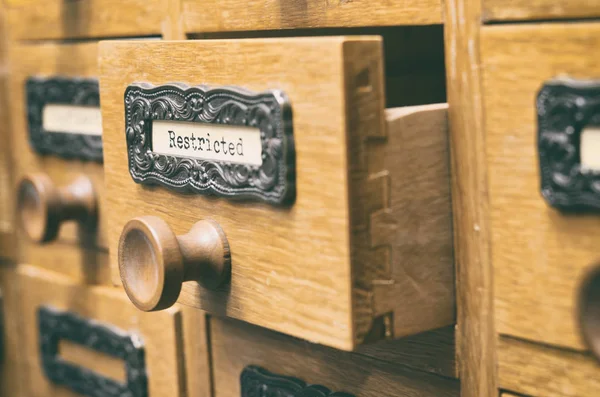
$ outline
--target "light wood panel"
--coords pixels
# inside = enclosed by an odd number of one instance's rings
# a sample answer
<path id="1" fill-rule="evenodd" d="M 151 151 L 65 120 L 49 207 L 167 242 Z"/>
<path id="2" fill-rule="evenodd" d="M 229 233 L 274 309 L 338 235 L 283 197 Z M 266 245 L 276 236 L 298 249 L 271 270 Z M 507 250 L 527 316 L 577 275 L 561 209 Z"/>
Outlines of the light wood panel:
<path id="1" fill-rule="evenodd" d="M 100 48 L 107 196 L 109 206 L 111 261 L 115 282 L 119 283 L 117 270 L 117 243 L 125 222 L 136 216 L 159 215 L 177 235 L 186 233 L 199 219 L 210 218 L 220 223 L 231 245 L 233 271 L 230 288 L 210 292 L 194 282 L 184 284 L 180 302 L 201 308 L 217 315 L 230 316 L 337 348 L 351 349 L 365 340 L 398 337 L 453 323 L 453 287 L 445 105 L 408 109 L 390 113 L 390 125 L 385 124 L 381 44 L 379 37 L 352 37 L 212 41 L 104 43 Z M 298 197 L 291 208 L 279 209 L 256 203 L 242 203 L 174 193 L 160 187 L 152 188 L 135 184 L 129 175 L 124 135 L 123 92 L 134 80 L 160 84 L 176 81 L 197 84 L 240 86 L 257 91 L 272 88 L 282 89 L 290 98 L 293 105 Z M 149 62 L 131 64 L 130 59 L 143 53 Z M 367 77 L 367 86 L 361 87 L 359 75 Z M 402 211 L 410 207 L 410 216 Z"/>
<path id="2" fill-rule="evenodd" d="M 211 317 L 210 321 L 211 327 L 215 397 L 240 396 L 240 374 L 247 365 L 256 365 L 276 374 L 295 377 L 308 383 L 322 385 L 333 391 L 347 392 L 353 395 L 366 397 L 377 396 L 459 396 L 459 385 L 458 381 L 414 370 L 400 363 L 392 364 L 350 353 L 308 343 L 238 321 Z"/>
<path id="3" fill-rule="evenodd" d="M 499 333 L 576 349 L 584 349 L 577 323 L 576 300 L 580 283 L 585 269 L 599 261 L 600 216 L 591 214 L 565 215 L 549 207 L 541 196 L 536 136 L 537 130 L 535 103 L 537 93 L 544 81 L 565 74 L 575 78 L 591 79 L 600 77 L 600 66 L 593 55 L 600 47 L 600 23 L 572 23 L 568 24 L 535 24 L 516 26 L 484 27 L 481 42 L 485 111 L 486 151 L 488 158 L 490 207 L 492 223 L 492 254 L 494 270 L 494 290 L 497 329 Z"/>
<path id="4" fill-rule="evenodd" d="M 185 33 L 207 32 L 265 30 L 329 27 L 411 25 L 429 25 L 442 23 L 441 3 L 433 0 L 407 0 L 399 2 L 392 0 L 358 0 L 347 2 L 335 2 L 327 0 L 309 0 L 305 1 L 285 0 L 274 1 L 262 0 L 243 1 L 239 0 L 181 0 L 182 21 Z"/>
<path id="5" fill-rule="evenodd" d="M 125 36 L 138 36 L 161 35 L 164 31 L 168 36 L 176 24 L 170 9 L 170 0 L 92 0 L 72 1 L 50 0 L 6 0 L 6 10 L 11 36 L 20 40 L 25 40 L 114 37 Z"/>
<path id="6" fill-rule="evenodd" d="M 79 175 L 84 174 L 91 179 L 98 197 L 99 213 L 98 230 L 93 234 L 80 232 L 78 224 L 74 222 L 66 222 L 62 225 L 56 242 L 44 246 L 31 243 L 23 233 L 19 233 L 20 246 L 19 259 L 20 263 L 33 263 L 43 266 L 47 262 L 32 260 L 48 252 L 47 248 L 54 244 L 72 245 L 74 250 L 79 246 L 89 249 L 107 249 L 106 226 L 104 207 L 104 187 L 102 163 L 75 160 L 67 160 L 51 155 L 42 156 L 33 151 L 28 140 L 28 123 L 26 114 L 25 81 L 29 76 L 52 76 L 97 77 L 97 43 L 90 42 L 79 44 L 56 44 L 52 43 L 33 45 L 14 45 L 11 49 L 10 111 L 12 118 L 11 134 L 14 157 L 14 186 L 11 192 L 14 198 L 16 194 L 16 186 L 24 174 L 35 172 L 47 174 L 57 187 L 69 184 Z M 66 273 L 77 277 L 77 273 Z"/>
<path id="7" fill-rule="evenodd" d="M 600 392 L 600 365 L 596 359 L 588 355 L 573 351 L 557 349 L 538 344 L 534 344 L 508 337 L 501 337 L 498 346 L 499 385 L 502 388 L 533 396 L 566 397 L 597 396 Z"/>
<path id="8" fill-rule="evenodd" d="M 22 340 L 21 342 L 22 331 L 20 324 L 21 313 L 19 308 L 20 296 L 20 290 L 17 281 L 18 281 L 14 266 L 9 266 L 5 264 L 0 264 L 0 366 L 0 396 L 5 396 L 16 397 L 27 396 L 27 394 L 23 393 L 24 387 L 23 381 L 25 377 L 22 366 Z"/>
<path id="9" fill-rule="evenodd" d="M 73 283 L 66 278 L 33 266 L 19 266 L 19 286 L 22 292 L 20 307 L 22 344 L 21 351 L 26 377 L 27 395 L 75 396 L 64 387 L 53 385 L 45 375 L 40 365 L 39 334 L 37 311 L 43 305 L 62 311 L 67 311 L 102 324 L 118 328 L 124 332 L 132 332 L 138 334 L 144 346 L 146 368 L 148 375 L 148 388 L 150 397 L 186 395 L 186 389 L 183 329 L 181 312 L 177 307 L 158 313 L 142 313 L 131 305 L 121 290 L 104 287 L 88 287 Z M 101 368 L 103 364 L 109 365 L 112 361 L 95 356 L 101 356 L 98 352 L 90 351 L 87 356 L 93 370 L 102 373 L 112 373 L 111 368 Z M 208 394 L 199 394 L 197 389 L 190 394 L 198 396 Z"/>
<path id="10" fill-rule="evenodd" d="M 492 396 L 497 394 L 494 320 L 492 286 L 492 273 L 489 236 L 491 227 L 488 210 L 488 188 L 481 98 L 482 94 L 479 50 L 481 15 L 481 0 L 448 0 L 443 2 L 446 19 L 444 26 L 445 32 L 445 48 L 448 94 L 452 184 L 452 201 L 456 274 L 457 325 L 456 333 L 458 372 L 461 382 L 461 396 L 466 397 Z"/>
<path id="11" fill-rule="evenodd" d="M 12 180 L 10 140 L 10 121 L 8 109 L 8 80 L 9 76 L 8 59 L 8 40 L 6 35 L 7 31 L 5 21 L 4 7 L 0 3 L 0 122 L 0 140 L 2 143 L 0 146 L 0 257 L 6 260 L 13 260 L 16 253 L 14 234 L 14 228 L 12 190 L 11 186 Z"/>
<path id="12" fill-rule="evenodd" d="M 561 19 L 591 18 L 600 16 L 600 0 L 487 0 L 483 0 L 483 17 L 485 21 L 517 21 L 538 20 Z"/>

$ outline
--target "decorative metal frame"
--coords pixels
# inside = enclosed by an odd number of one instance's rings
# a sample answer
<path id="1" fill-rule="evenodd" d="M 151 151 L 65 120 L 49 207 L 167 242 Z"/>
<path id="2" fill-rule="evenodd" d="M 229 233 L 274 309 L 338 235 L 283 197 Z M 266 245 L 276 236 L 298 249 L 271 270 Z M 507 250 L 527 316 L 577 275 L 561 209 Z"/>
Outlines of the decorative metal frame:
<path id="1" fill-rule="evenodd" d="M 103 158 L 102 147 L 102 137 L 93 135 L 68 133 L 52 131 L 44 131 L 43 126 L 43 110 L 46 104 L 61 104 L 100 107 L 99 88 L 98 80 L 89 78 L 51 77 L 50 78 L 30 77 L 26 82 L 27 115 L 29 124 L 29 139 L 31 147 L 38 153 L 46 155 L 55 155 L 60 157 L 102 162 Z"/>
<path id="2" fill-rule="evenodd" d="M 148 397 L 147 377 L 145 365 L 145 353 L 142 341 L 136 335 L 126 333 L 115 328 L 101 324 L 93 320 L 85 319 L 73 313 L 59 311 L 46 306 L 41 306 L 38 310 L 38 317 L 41 363 L 44 371 L 49 380 L 58 385 L 66 387 L 77 393 L 92 397 Z M 67 340 L 79 344 L 88 348 L 123 360 L 125 364 L 126 376 L 126 385 L 98 374 L 91 370 L 73 364 L 66 361 L 59 356 L 58 346 L 60 340 Z"/>
<path id="3" fill-rule="evenodd" d="M 600 125 L 600 82 L 582 81 L 564 78 L 547 81 L 538 93 L 537 102 L 538 128 L 538 148 L 541 176 L 541 192 L 548 204 L 562 211 L 600 211 L 600 172 L 582 169 L 580 157 L 580 140 L 582 130 L 589 125 Z"/>
<path id="4" fill-rule="evenodd" d="M 332 392 L 326 387 L 319 385 L 307 385 L 306 382 L 296 378 L 278 375 L 272 373 L 258 366 L 247 366 L 242 372 L 240 377 L 241 385 L 241 397 L 261 397 L 266 396 L 289 397 L 354 397 L 353 395 L 341 392 Z"/>
<path id="5" fill-rule="evenodd" d="M 291 106 L 285 94 L 277 89 L 255 94 L 243 89 L 226 87 L 213 89 L 203 86 L 190 87 L 179 83 L 157 86 L 145 83 L 134 83 L 127 88 L 124 95 L 126 131 L 130 174 L 135 182 L 143 184 L 158 184 L 180 192 L 204 194 L 248 200 L 257 200 L 276 205 L 290 205 L 295 199 L 295 155 Z M 152 120 L 166 120 L 254 127 L 260 129 L 262 146 L 262 165 L 258 166 L 159 154 L 152 151 Z"/>

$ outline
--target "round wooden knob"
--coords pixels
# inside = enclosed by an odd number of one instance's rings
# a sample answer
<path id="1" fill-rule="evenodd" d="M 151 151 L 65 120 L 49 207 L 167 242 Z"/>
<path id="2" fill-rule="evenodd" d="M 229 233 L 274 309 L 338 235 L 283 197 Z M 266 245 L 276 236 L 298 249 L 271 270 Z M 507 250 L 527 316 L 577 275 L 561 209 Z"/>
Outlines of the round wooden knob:
<path id="1" fill-rule="evenodd" d="M 125 225 L 119 241 L 119 263 L 120 275 L 126 292 L 132 302 L 142 311 L 153 311 L 165 309 L 173 305 L 178 299 L 184 281 L 197 281 L 205 287 L 213 289 L 228 281 L 231 273 L 231 261 L 229 245 L 224 232 L 216 222 L 209 220 L 203 220 L 196 223 L 186 235 L 176 236 L 166 222 L 156 216 L 146 216 L 132 219 Z"/>
<path id="2" fill-rule="evenodd" d="M 40 243 L 53 241 L 57 236 L 62 222 L 74 220 L 88 226 L 95 226 L 97 219 L 97 199 L 91 180 L 86 176 L 80 175 L 67 186 L 56 187 L 50 178 L 44 173 L 27 175 L 21 179 L 18 187 L 17 210 L 19 215 L 21 226 L 29 238 Z"/>
<path id="3" fill-rule="evenodd" d="M 579 314 L 580 326 L 583 337 L 592 353 L 600 360 L 600 264 L 588 272 L 580 288 L 579 305 Z"/>

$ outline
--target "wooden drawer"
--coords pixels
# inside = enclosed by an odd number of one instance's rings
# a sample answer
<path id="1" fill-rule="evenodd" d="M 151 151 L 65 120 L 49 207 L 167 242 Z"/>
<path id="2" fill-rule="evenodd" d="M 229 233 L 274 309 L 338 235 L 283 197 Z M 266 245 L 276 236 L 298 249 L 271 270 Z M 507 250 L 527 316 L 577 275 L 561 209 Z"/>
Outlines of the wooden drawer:
<path id="1" fill-rule="evenodd" d="M 97 43 L 92 42 L 77 44 L 43 44 L 14 46 L 11 53 L 11 72 L 9 109 L 12 119 L 12 144 L 14 157 L 15 187 L 12 196 L 19 207 L 16 214 L 23 243 L 21 262 L 29 262 L 28 254 L 37 249 L 39 240 L 103 249 L 107 249 L 106 226 L 103 205 L 104 185 L 103 181 L 101 136 L 85 135 L 102 132 L 99 108 L 99 98 L 97 78 Z M 62 114 L 60 109 L 67 109 L 72 114 Z M 32 235 L 35 244 L 31 244 L 27 235 Z M 53 109 L 54 115 L 45 113 L 47 109 Z M 57 132 L 48 132 L 47 129 L 62 129 Z M 22 233 L 26 224 L 28 233 Z M 82 131 L 82 133 L 62 133 L 67 132 Z"/>
<path id="2" fill-rule="evenodd" d="M 499 387 L 529 396 L 579 397 L 584 396 L 597 396 L 600 392 L 600 365 L 596 359 L 587 354 L 570 350 L 558 349 L 535 343 L 530 343 L 510 337 L 501 337 L 497 348 L 498 364 L 498 381 Z"/>
<path id="3" fill-rule="evenodd" d="M 11 36 L 17 39 L 24 40 L 90 38 L 129 36 L 142 36 L 161 35 L 163 31 L 168 32 L 172 26 L 170 0 L 156 0 L 152 1 L 138 0 L 82 0 L 78 1 L 48 0 L 5 0 L 7 18 Z"/>
<path id="4" fill-rule="evenodd" d="M 535 0 L 531 1 L 523 0 L 483 0 L 483 17 L 485 21 L 515 21 L 538 20 L 579 18 L 592 18 L 600 16 L 600 1 L 596 0 Z"/>
<path id="5" fill-rule="evenodd" d="M 572 23 L 568 24 L 541 24 L 485 27 L 482 32 L 482 52 L 485 124 L 488 164 L 490 208 L 492 231 L 491 252 L 494 274 L 496 328 L 499 333 L 539 342 L 581 350 L 585 349 L 580 333 L 577 304 L 581 283 L 588 268 L 600 261 L 598 242 L 600 235 L 600 217 L 596 208 L 580 208 L 576 214 L 572 204 L 599 203 L 587 186 L 586 178 L 580 179 L 579 165 L 584 163 L 581 146 L 567 137 L 582 137 L 583 129 L 595 113 L 591 109 L 581 111 L 585 116 L 570 129 L 571 117 L 578 117 L 575 109 L 586 102 L 578 92 L 569 98 L 581 98 L 572 103 L 546 89 L 538 99 L 538 94 L 545 83 L 559 76 L 568 76 L 578 79 L 594 79 L 600 77 L 600 67 L 592 54 L 600 47 L 600 23 Z M 562 173 L 572 173 L 574 184 L 570 186 L 542 179 L 541 164 L 555 179 Z M 561 150 L 573 150 L 574 158 L 561 157 Z M 541 104 L 540 122 L 536 113 L 536 100 Z M 550 134 L 542 127 L 547 124 L 556 130 Z M 597 178 L 597 172 L 586 173 L 590 178 Z M 551 99 L 558 107 L 552 108 L 547 105 Z M 556 145 L 548 148 L 553 138 Z M 570 87 L 562 92 L 573 92 Z M 560 109 L 574 110 L 561 113 Z M 554 117 L 549 122 L 547 114 Z M 541 194 L 542 182 L 545 194 Z"/>
<path id="6" fill-rule="evenodd" d="M 384 110 L 381 40 L 377 37 L 361 37 L 165 42 L 107 42 L 100 44 L 101 90 L 111 262 L 115 279 L 121 251 L 121 277 L 132 301 L 145 310 L 157 310 L 177 300 L 218 315 L 228 316 L 341 349 L 352 349 L 363 341 L 405 336 L 454 322 L 454 292 L 447 149 L 446 104 Z M 221 92 L 243 110 L 245 98 L 262 98 L 273 106 L 268 121 L 258 108 L 248 111 L 247 123 L 264 128 L 260 149 L 267 167 L 278 161 L 276 168 L 247 167 L 255 174 L 244 181 L 245 168 L 240 168 L 240 185 L 230 179 L 210 179 L 213 197 L 205 196 L 201 181 L 215 171 L 209 163 L 191 161 L 187 152 L 180 157 L 154 156 L 149 146 L 142 148 L 153 120 L 141 120 L 139 116 L 192 118 L 203 89 L 187 89 L 172 85 L 153 90 L 138 82 L 158 86 L 174 82 L 215 87 L 236 86 L 255 92 L 266 92 L 262 96 L 235 89 L 210 91 L 205 113 L 221 114 L 212 123 L 240 123 L 239 113 L 224 114 L 214 110 Z M 165 111 L 162 95 L 174 95 L 184 101 L 183 91 L 191 94 L 189 105 Z M 205 275 L 194 276 L 194 263 L 207 263 Z M 202 219 L 190 236 L 188 250 L 181 236 Z M 259 171 L 277 183 L 263 189 Z M 140 54 L 153 62 L 131 63 L 131 58 Z M 201 255 L 216 254 L 210 261 L 185 255 Z M 146 104 L 155 110 L 132 115 Z M 175 174 L 162 167 L 175 160 Z M 243 202 L 230 195 L 233 190 L 246 196 Z M 127 221 L 139 216 L 158 216 L 131 223 Z M 125 115 L 124 93 L 128 88 L 128 111 Z M 195 240 L 199 235 L 214 236 L 214 240 Z M 147 95 L 158 100 L 152 104 L 139 96 Z M 165 131 L 152 139 L 170 138 Z M 141 153 L 141 157 L 128 159 L 128 154 Z M 192 124 L 211 129 L 211 123 Z M 146 169 L 144 158 L 153 163 Z"/>
<path id="7" fill-rule="evenodd" d="M 21 307 L 22 356 L 26 377 L 27 395 L 46 396 L 98 395 L 101 390 L 113 390 L 110 394 L 141 396 L 189 396 L 208 397 L 210 389 L 204 318 L 197 315 L 198 311 L 182 311 L 181 307 L 158 313 L 142 313 L 131 305 L 121 290 L 105 287 L 91 287 L 73 283 L 64 277 L 29 266 L 19 266 L 19 286 L 21 291 Z M 186 368 L 194 371 L 186 381 Z"/>
<path id="8" fill-rule="evenodd" d="M 338 392 L 340 396 L 434 396 L 460 396 L 459 381 L 415 370 L 400 363 L 395 365 L 360 355 L 311 344 L 264 329 L 234 320 L 211 317 L 210 321 L 215 397 L 251 396 L 256 395 L 258 390 L 264 390 L 271 395 L 282 395 L 299 396 L 317 388 L 326 388 L 333 392 Z M 324 391 L 322 395 L 330 395 Z"/>
<path id="9" fill-rule="evenodd" d="M 325 0 L 310 0 L 302 2 L 287 0 L 274 2 L 266 0 L 243 2 L 236 0 L 181 0 L 182 21 L 185 33 L 249 31 L 308 28 L 410 25 L 429 25 L 442 23 L 441 2 L 429 0 L 422 1 L 412 0 L 398 2 L 387 0 L 360 0 L 348 2 L 333 2 Z"/>

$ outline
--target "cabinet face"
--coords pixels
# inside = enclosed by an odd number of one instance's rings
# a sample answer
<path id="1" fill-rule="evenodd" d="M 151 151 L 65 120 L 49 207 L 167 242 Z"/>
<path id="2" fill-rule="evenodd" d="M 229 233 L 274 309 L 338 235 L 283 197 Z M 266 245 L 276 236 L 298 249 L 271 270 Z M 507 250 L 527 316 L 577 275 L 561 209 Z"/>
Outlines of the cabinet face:
<path id="1" fill-rule="evenodd" d="M 592 54 L 600 48 L 600 25 L 592 23 L 573 23 L 569 24 L 540 24 L 485 27 L 482 32 L 482 52 L 485 126 L 488 164 L 489 190 L 492 231 L 491 236 L 496 322 L 496 328 L 499 333 L 548 344 L 580 350 L 586 350 L 580 334 L 577 301 L 586 270 L 600 261 L 598 242 L 600 235 L 600 217 L 597 211 L 574 213 L 559 210 L 549 205 L 540 192 L 540 169 L 538 147 L 538 120 L 535 106 L 539 91 L 545 83 L 558 77 L 591 80 L 600 78 L 600 68 Z M 558 113 L 554 120 L 554 126 L 562 125 Z"/>
<path id="2" fill-rule="evenodd" d="M 194 281 L 184 282 L 178 302 L 200 308 L 212 314 L 236 318 L 319 343 L 349 350 L 369 339 L 398 337 L 451 324 L 454 314 L 452 254 L 445 104 L 384 110 L 381 38 L 375 36 L 169 42 L 106 42 L 100 46 L 101 91 L 104 131 L 105 172 L 110 230 L 109 241 L 113 279 L 118 283 L 119 252 L 135 252 L 118 242 L 128 221 L 139 216 L 158 216 L 177 237 L 185 234 L 200 220 L 217 222 L 227 239 L 232 269 L 230 283 L 213 291 Z M 230 163 L 186 151 L 186 138 L 203 146 L 211 132 L 210 150 L 220 150 L 231 136 L 217 123 L 235 127 L 235 145 L 230 142 L 227 147 L 238 155 L 239 127 L 254 127 L 248 133 L 261 138 L 263 162 L 257 169 L 252 158 L 245 163 Z M 273 177 L 284 180 L 284 188 L 293 187 L 293 195 L 269 195 L 276 189 L 264 188 Z M 131 64 L 130 59 L 141 54 L 155 61 Z M 135 272 L 124 271 L 121 276 L 135 279 Z M 281 160 L 275 166 L 270 157 Z M 183 121 L 187 128 L 177 129 Z"/>
<path id="3" fill-rule="evenodd" d="M 186 317 L 178 307 L 158 313 L 142 313 L 130 304 L 122 291 L 107 287 L 89 287 L 76 284 L 61 276 L 32 266 L 19 266 L 19 283 L 22 293 L 20 308 L 22 319 L 21 341 L 23 365 L 26 376 L 27 395 L 53 395 L 57 396 L 94 395 L 98 390 L 111 389 L 129 393 L 133 396 L 186 396 L 186 388 L 194 383 L 186 383 L 186 365 L 191 369 L 199 369 L 201 365 L 184 358 L 184 349 L 189 348 L 190 353 L 198 354 L 194 360 L 206 359 L 206 349 L 197 347 L 202 341 L 201 335 L 191 335 L 189 325 L 184 328 L 184 321 L 194 321 L 193 317 Z M 205 396 L 203 388 L 189 392 L 195 396 Z M 196 347 L 190 347 L 190 338 L 201 336 L 195 341 Z M 206 380 L 205 372 L 193 375 Z M 199 328 L 203 331 L 203 323 L 196 323 Z"/>
<path id="4" fill-rule="evenodd" d="M 301 391 L 309 384 L 313 388 L 326 388 L 338 396 L 395 396 L 408 395 L 431 396 L 459 396 L 459 381 L 409 369 L 405 366 L 392 364 L 355 353 L 341 351 L 305 342 L 235 320 L 211 317 L 210 322 L 215 392 L 215 397 L 238 396 L 252 396 L 255 389 L 286 393 L 292 396 L 299 396 Z M 290 376 L 296 380 L 289 380 Z"/>

